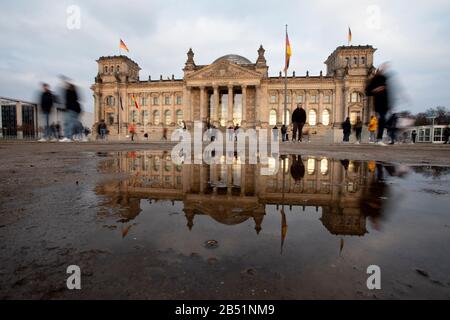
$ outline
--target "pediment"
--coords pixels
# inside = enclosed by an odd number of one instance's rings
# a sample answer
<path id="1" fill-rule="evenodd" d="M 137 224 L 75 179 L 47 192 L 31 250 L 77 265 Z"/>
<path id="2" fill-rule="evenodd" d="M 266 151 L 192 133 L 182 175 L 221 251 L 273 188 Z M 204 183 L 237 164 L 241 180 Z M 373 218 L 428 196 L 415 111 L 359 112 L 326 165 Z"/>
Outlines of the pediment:
<path id="1" fill-rule="evenodd" d="M 254 71 L 230 62 L 222 60 L 212 64 L 195 72 L 191 74 L 186 77 L 187 80 L 225 80 L 244 79 L 255 78 L 259 79 L 263 76 L 258 72 Z"/>

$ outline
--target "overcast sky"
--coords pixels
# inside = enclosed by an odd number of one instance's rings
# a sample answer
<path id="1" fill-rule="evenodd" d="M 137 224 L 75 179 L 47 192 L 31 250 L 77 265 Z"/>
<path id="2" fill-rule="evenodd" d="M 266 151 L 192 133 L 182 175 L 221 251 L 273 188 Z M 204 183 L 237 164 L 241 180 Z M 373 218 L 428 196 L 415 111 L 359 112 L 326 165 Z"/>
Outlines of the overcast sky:
<path id="1" fill-rule="evenodd" d="M 161 75 L 181 78 L 188 48 L 193 47 L 196 64 L 209 64 L 222 55 L 236 53 L 256 62 L 258 46 L 265 46 L 270 75 L 277 75 L 284 63 L 284 25 L 288 24 L 293 54 L 290 68 L 301 76 L 309 69 L 311 76 L 325 70 L 324 61 L 335 48 L 346 43 L 348 26 L 352 29 L 354 45 L 370 44 L 378 49 L 375 55 L 375 65 L 390 60 L 405 98 L 399 108 L 417 112 L 433 106 L 450 106 L 450 0 L 408 1 L 342 1 L 320 0 L 311 1 L 237 0 L 218 1 L 210 0 L 176 0 L 153 1 L 149 0 L 67 1 L 17 1 L 2 1 L 0 15 L 0 96 L 31 100 L 35 100 L 41 80 L 57 87 L 59 74 L 67 75 L 80 86 L 84 107 L 89 111 L 93 111 L 93 99 L 89 88 L 97 72 L 96 59 L 101 56 L 118 54 L 118 39 L 122 38 L 130 49 L 129 57 L 136 61 L 142 69 L 140 79 L 157 78 Z M 80 8 L 80 28 L 73 22 L 74 13 L 66 11 L 72 4 Z"/>

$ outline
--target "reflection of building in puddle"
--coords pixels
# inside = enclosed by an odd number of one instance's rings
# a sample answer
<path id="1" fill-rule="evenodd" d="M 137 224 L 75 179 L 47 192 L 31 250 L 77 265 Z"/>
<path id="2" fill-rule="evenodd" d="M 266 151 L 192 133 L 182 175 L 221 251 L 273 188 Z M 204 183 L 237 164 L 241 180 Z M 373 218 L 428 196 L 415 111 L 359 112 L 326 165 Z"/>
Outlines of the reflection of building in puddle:
<path id="1" fill-rule="evenodd" d="M 242 165 L 238 159 L 227 165 L 224 158 L 216 164 L 208 165 L 176 165 L 172 162 L 169 153 L 158 152 L 123 153 L 118 157 L 101 164 L 101 170 L 107 172 L 127 173 L 133 175 L 128 180 L 113 182 L 97 187 L 97 193 L 106 196 L 107 206 L 122 208 L 124 219 L 133 219 L 140 211 L 140 199 L 182 201 L 189 229 L 194 226 L 195 215 L 208 215 L 218 222 L 227 225 L 239 224 L 250 219 L 254 220 L 256 232 L 260 232 L 267 205 L 273 205 L 287 207 L 309 207 L 322 208 L 322 216 L 320 220 L 329 232 L 336 235 L 354 235 L 361 236 L 366 233 L 366 219 L 361 207 L 365 188 L 373 176 L 366 163 L 353 161 L 334 161 L 319 157 L 289 156 L 279 160 L 269 161 L 269 166 L 275 166 L 275 161 L 280 161 L 280 169 L 275 175 L 265 176 L 260 174 L 260 165 Z"/>

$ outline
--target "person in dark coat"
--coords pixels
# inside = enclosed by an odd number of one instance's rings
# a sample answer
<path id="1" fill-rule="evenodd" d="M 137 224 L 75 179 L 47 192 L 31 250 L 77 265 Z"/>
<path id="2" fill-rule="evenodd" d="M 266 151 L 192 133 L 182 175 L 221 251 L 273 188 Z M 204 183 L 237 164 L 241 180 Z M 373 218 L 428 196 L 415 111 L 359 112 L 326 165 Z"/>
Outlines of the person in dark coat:
<path id="1" fill-rule="evenodd" d="M 292 141 L 295 142 L 297 138 L 297 130 L 298 132 L 298 141 L 302 141 L 302 134 L 303 128 L 306 122 L 306 113 L 304 109 L 303 110 L 302 105 L 303 104 L 299 103 L 294 111 L 292 115 L 293 130 L 293 134 Z"/>
<path id="2" fill-rule="evenodd" d="M 281 128 L 282 140 L 284 142 L 288 141 L 287 140 L 287 129 L 286 125 L 283 124 Z"/>
<path id="3" fill-rule="evenodd" d="M 292 162 L 290 170 L 291 175 L 297 185 L 304 178 L 305 174 L 305 167 L 301 157 L 301 155 L 292 155 Z"/>
<path id="4" fill-rule="evenodd" d="M 416 142 L 417 136 L 417 131 L 415 130 L 413 130 L 411 134 L 411 139 L 413 144 L 417 143 Z"/>
<path id="5" fill-rule="evenodd" d="M 449 141 L 450 133 L 450 129 L 448 125 L 444 130 L 443 132 L 443 136 L 444 144 L 446 144 L 450 143 Z"/>
<path id="6" fill-rule="evenodd" d="M 43 138 L 39 140 L 39 141 L 43 142 L 50 138 L 51 134 L 50 121 L 50 115 L 52 111 L 53 107 L 53 103 L 55 102 L 55 97 L 52 92 L 51 92 L 48 84 L 45 83 L 41 86 L 43 87 L 43 91 L 41 97 L 41 104 L 40 102 L 42 112 L 43 114 L 45 123 L 44 134 Z"/>
<path id="7" fill-rule="evenodd" d="M 386 65 L 382 65 L 376 72 L 373 78 L 369 80 L 369 81 L 366 87 L 366 96 L 373 96 L 374 107 L 375 111 L 378 115 L 378 131 L 377 136 L 378 144 L 383 145 L 385 144 L 382 142 L 383 138 L 384 131 L 386 124 L 386 116 L 388 112 L 391 108 L 390 104 L 389 93 L 388 79 L 384 70 Z"/>
<path id="8" fill-rule="evenodd" d="M 342 125 L 343 133 L 343 141 L 345 142 L 349 142 L 349 139 L 351 134 L 351 130 L 352 126 L 351 125 L 350 119 L 348 116 L 345 121 Z"/>
<path id="9" fill-rule="evenodd" d="M 390 144 L 392 145 L 396 142 L 397 138 L 398 127 L 398 115 L 395 113 L 391 115 L 391 116 L 387 122 L 386 125 L 388 129 L 388 133 L 390 138 Z"/>
<path id="10" fill-rule="evenodd" d="M 79 123 L 79 117 L 81 112 L 81 108 L 80 104 L 78 100 L 78 96 L 77 91 L 75 85 L 71 83 L 66 80 L 65 103 L 66 104 L 65 117 L 64 132 L 65 138 L 59 141 L 64 142 L 71 142 L 76 129 Z"/>
<path id="11" fill-rule="evenodd" d="M 355 133 L 356 139 L 356 144 L 360 144 L 362 141 L 362 134 L 363 124 L 360 118 L 358 117 L 355 125 L 354 126 Z"/>

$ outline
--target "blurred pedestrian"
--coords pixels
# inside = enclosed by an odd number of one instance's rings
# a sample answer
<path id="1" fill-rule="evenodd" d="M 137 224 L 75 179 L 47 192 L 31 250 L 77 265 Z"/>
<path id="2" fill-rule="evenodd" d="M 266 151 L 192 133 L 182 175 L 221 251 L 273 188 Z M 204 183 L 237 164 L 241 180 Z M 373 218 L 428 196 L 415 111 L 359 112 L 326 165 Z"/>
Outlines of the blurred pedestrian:
<path id="1" fill-rule="evenodd" d="M 448 144 L 449 142 L 450 133 L 450 129 L 448 125 L 445 129 L 444 127 L 443 134 L 443 136 L 444 144 Z"/>
<path id="2" fill-rule="evenodd" d="M 388 134 L 390 138 L 390 143 L 388 144 L 393 145 L 397 141 L 398 123 L 398 115 L 397 113 L 393 113 L 389 119 L 386 124 L 388 130 Z"/>
<path id="3" fill-rule="evenodd" d="M 285 124 L 283 124 L 281 128 L 282 140 L 284 142 L 288 141 L 287 132 L 287 128 Z"/>
<path id="4" fill-rule="evenodd" d="M 417 135 L 417 131 L 415 130 L 413 130 L 411 134 L 411 140 L 414 145 L 416 143 Z"/>
<path id="5" fill-rule="evenodd" d="M 292 114 L 293 132 L 293 134 L 292 141 L 295 142 L 297 138 L 297 131 L 298 133 L 298 141 L 302 142 L 302 136 L 303 128 L 306 122 L 306 113 L 304 109 L 302 108 L 302 104 L 300 103 L 296 105 L 298 106 L 297 107 Z"/>
<path id="6" fill-rule="evenodd" d="M 129 132 L 131 137 L 131 141 L 134 141 L 134 137 L 136 133 L 136 126 L 133 122 L 129 127 Z"/>
<path id="7" fill-rule="evenodd" d="M 51 138 L 50 117 L 53 108 L 53 104 L 55 101 L 55 97 L 51 91 L 50 92 L 50 88 L 48 84 L 44 83 L 45 84 L 42 84 L 43 91 L 41 95 L 41 104 L 40 102 L 42 113 L 44 117 L 45 126 L 44 131 L 44 136 L 38 141 L 42 142 L 45 142 Z"/>
<path id="8" fill-rule="evenodd" d="M 351 133 L 352 126 L 349 118 L 348 116 L 342 125 L 343 133 L 343 142 L 348 144 Z"/>
<path id="9" fill-rule="evenodd" d="M 163 129 L 163 133 L 162 140 L 168 140 L 167 133 L 168 135 L 168 130 L 165 126 Z"/>
<path id="10" fill-rule="evenodd" d="M 375 115 L 371 115 L 373 116 L 371 117 L 368 129 L 369 133 L 369 143 L 375 143 L 376 141 L 376 134 L 378 127 L 378 121 L 376 116 Z"/>
<path id="11" fill-rule="evenodd" d="M 66 80 L 65 101 L 66 109 L 65 111 L 64 138 L 59 141 L 64 142 L 72 142 L 73 136 L 77 127 L 79 123 L 79 116 L 81 112 L 81 106 L 78 100 L 78 96 L 77 91 L 75 85 L 71 83 L 67 80 Z"/>
<path id="12" fill-rule="evenodd" d="M 390 108 L 389 94 L 388 79 L 385 72 L 386 64 L 382 64 L 377 70 L 375 74 L 372 79 L 370 79 L 366 87 L 366 96 L 373 96 L 374 105 L 375 111 L 378 115 L 378 123 L 377 144 L 384 146 L 383 140 L 383 136 L 386 123 L 386 116 Z"/>
<path id="13" fill-rule="evenodd" d="M 360 144 L 362 141 L 362 134 L 363 124 L 360 118 L 361 117 L 358 117 L 356 122 L 354 126 L 355 133 L 356 139 L 356 144 Z"/>
<path id="14" fill-rule="evenodd" d="M 272 130 L 273 136 L 273 141 L 278 141 L 279 139 L 279 134 L 278 127 L 275 125 Z"/>
<path id="15" fill-rule="evenodd" d="M 107 126 L 105 120 L 102 119 L 98 125 L 98 136 L 99 136 L 101 140 L 106 140 L 107 130 Z"/>

